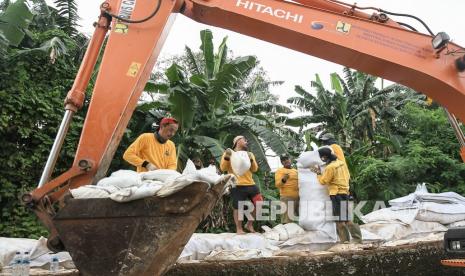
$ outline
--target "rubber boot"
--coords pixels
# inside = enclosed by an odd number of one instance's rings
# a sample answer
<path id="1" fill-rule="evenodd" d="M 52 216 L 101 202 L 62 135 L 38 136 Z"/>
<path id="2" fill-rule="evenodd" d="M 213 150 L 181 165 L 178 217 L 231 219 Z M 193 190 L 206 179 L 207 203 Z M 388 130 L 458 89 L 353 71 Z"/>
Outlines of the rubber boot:
<path id="1" fill-rule="evenodd" d="M 352 238 L 352 242 L 355 243 L 361 244 L 362 242 L 362 236 L 361 232 L 360 227 L 358 224 L 351 221 L 347 222 L 346 224 Z"/>
<path id="2" fill-rule="evenodd" d="M 337 234 L 341 243 L 348 243 L 350 240 L 350 236 L 349 231 L 347 227 L 344 223 L 338 222 L 336 222 L 336 226 Z"/>

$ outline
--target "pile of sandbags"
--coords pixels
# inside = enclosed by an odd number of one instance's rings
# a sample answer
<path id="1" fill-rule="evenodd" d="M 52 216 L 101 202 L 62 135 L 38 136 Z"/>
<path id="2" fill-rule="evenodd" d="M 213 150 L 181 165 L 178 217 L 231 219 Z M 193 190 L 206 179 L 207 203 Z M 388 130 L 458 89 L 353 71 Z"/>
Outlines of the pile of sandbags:
<path id="1" fill-rule="evenodd" d="M 443 233 L 450 227 L 465 225 L 465 198 L 454 192 L 438 193 L 429 193 L 424 185 L 418 185 L 416 191 L 406 196 L 394 199 L 389 201 L 390 207 L 377 210 L 362 217 L 361 220 L 365 223 L 361 228 L 378 235 L 389 241 L 429 236 L 434 237 L 433 233 Z"/>
<path id="2" fill-rule="evenodd" d="M 217 258 L 223 254 L 223 256 L 229 256 L 228 259 L 234 256 L 234 252 L 242 251 L 238 256 L 239 258 L 243 257 L 245 252 L 252 253 L 247 250 L 253 250 L 258 254 L 262 251 L 272 251 L 280 249 L 274 245 L 276 243 L 267 239 L 262 235 L 257 233 L 255 234 L 246 234 L 224 233 L 218 234 L 198 233 L 194 233 L 184 248 L 179 258 L 180 261 L 203 260 L 213 252 L 212 258 Z M 250 254 L 246 254 L 245 255 L 250 256 Z"/>
<path id="3" fill-rule="evenodd" d="M 195 167 L 192 161 L 189 159 L 182 174 L 174 170 L 170 170 L 160 169 L 152 171 L 140 173 L 128 170 L 120 170 L 113 173 L 108 177 L 103 178 L 95 185 L 86 185 L 70 191 L 74 198 L 110 198 L 115 201 L 120 202 L 127 202 L 151 196 L 165 197 L 170 195 L 195 182 L 204 182 L 213 185 L 220 182 L 224 176 L 217 174 L 216 167 L 212 166 L 198 170 Z"/>

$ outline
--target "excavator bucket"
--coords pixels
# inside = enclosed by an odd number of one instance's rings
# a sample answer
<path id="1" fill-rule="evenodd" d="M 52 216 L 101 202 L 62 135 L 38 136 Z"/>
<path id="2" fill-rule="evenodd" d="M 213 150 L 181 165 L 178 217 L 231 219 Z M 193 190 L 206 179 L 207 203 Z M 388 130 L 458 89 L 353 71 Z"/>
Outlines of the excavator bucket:
<path id="1" fill-rule="evenodd" d="M 59 237 L 65 248 L 70 254 L 81 275 L 162 275 L 176 262 L 184 247 L 201 221 L 208 215 L 222 194 L 225 185 L 231 176 L 226 176 L 223 181 L 211 187 L 205 182 L 196 182 L 165 198 L 155 197 L 150 197 L 126 203 L 117 203 L 108 198 L 102 199 L 68 199 L 65 206 L 53 217 L 53 222 L 58 232 Z"/>

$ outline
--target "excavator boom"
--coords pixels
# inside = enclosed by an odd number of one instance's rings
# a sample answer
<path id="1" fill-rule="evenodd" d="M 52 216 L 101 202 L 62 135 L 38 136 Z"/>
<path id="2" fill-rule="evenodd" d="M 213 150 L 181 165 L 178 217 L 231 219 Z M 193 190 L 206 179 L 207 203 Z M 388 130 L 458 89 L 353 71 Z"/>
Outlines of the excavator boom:
<path id="1" fill-rule="evenodd" d="M 57 250 L 63 245 L 74 257 L 83 259 L 77 247 L 93 233 L 90 225 L 100 225 L 98 219 L 112 219 L 113 226 L 130 216 L 133 220 L 126 225 L 135 227 L 126 238 L 142 233 L 144 223 L 139 212 L 109 210 L 99 213 L 97 219 L 88 209 L 84 215 L 78 213 L 83 203 L 79 201 L 68 201 L 62 212 L 55 213 L 52 205 L 63 197 L 69 189 L 89 184 L 94 184 L 105 175 L 115 152 L 175 18 L 179 13 L 199 22 L 231 30 L 343 65 L 405 85 L 425 94 L 445 107 L 461 121 L 465 120 L 465 73 L 460 72 L 460 59 L 464 60 L 464 48 L 449 42 L 435 49 L 432 45 L 432 36 L 405 29 L 382 13 L 366 14 L 354 6 L 340 5 L 338 1 L 316 0 L 297 0 L 293 2 L 276 0 L 156 0 L 152 1 L 130 0 L 109 0 L 101 5 L 101 14 L 94 37 L 89 47 L 75 82 L 65 102 L 68 115 L 76 112 L 83 104 L 85 91 L 105 35 L 108 30 L 108 39 L 103 55 L 74 162 L 70 170 L 53 180 L 49 179 L 60 143 L 55 146 L 38 189 L 23 198 L 50 230 L 49 244 Z M 166 258 L 158 264 L 148 261 L 148 266 L 139 263 L 134 273 L 162 273 L 176 258 L 180 250 L 171 250 Z M 107 258 L 109 263 L 129 265 L 134 255 L 118 255 L 117 262 L 112 251 L 101 258 Z M 189 224 L 189 231 L 184 231 L 178 246 L 183 246 L 194 230 L 193 224 Z M 118 227 L 112 226 L 113 235 L 105 232 L 107 239 L 97 240 L 103 249 L 109 238 L 118 234 Z M 66 115 L 66 121 L 57 140 L 62 141 L 70 118 Z M 204 208 L 202 213 L 196 213 L 194 221 L 205 216 L 212 207 Z M 159 252 L 154 251 L 146 257 L 160 257 Z M 154 239 L 154 248 L 161 250 L 158 239 Z M 120 274 L 124 271 L 112 267 L 111 272 Z M 78 268 L 82 269 L 86 262 L 78 261 Z M 147 252 L 136 250 L 142 259 Z M 91 273 L 102 273 L 97 270 L 85 270 Z M 96 208 L 101 204 L 96 201 L 92 205 Z M 465 149 L 462 149 L 462 156 L 465 161 Z M 164 268 L 156 271 L 156 265 Z M 208 191 L 203 191 L 205 196 L 209 196 Z M 74 222 L 79 216 L 79 223 Z M 105 207 L 109 203 L 101 203 Z"/>

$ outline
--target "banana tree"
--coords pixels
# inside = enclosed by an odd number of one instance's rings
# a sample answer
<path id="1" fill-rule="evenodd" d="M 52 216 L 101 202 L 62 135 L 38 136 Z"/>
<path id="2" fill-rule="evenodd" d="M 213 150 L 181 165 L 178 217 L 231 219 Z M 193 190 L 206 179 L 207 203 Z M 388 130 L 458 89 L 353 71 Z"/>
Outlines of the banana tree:
<path id="1" fill-rule="evenodd" d="M 326 90 L 317 74 L 315 81 L 310 82 L 316 91 L 316 96 L 297 85 L 294 91 L 300 96 L 288 98 L 288 102 L 303 111 L 311 114 L 299 117 L 303 126 L 310 124 L 321 123 L 326 130 L 336 134 L 340 143 L 350 151 L 370 143 L 379 142 L 379 137 L 389 137 L 395 139 L 391 134 L 391 122 L 397 117 L 402 106 L 409 102 L 421 102 L 424 97 L 403 86 L 394 84 L 381 89 L 375 87 L 376 77 L 361 72 L 353 71 L 348 68 L 344 68 L 344 78 L 337 74 L 331 74 L 332 90 Z"/>
<path id="2" fill-rule="evenodd" d="M 174 63 L 165 71 L 166 81 L 158 82 L 156 91 L 161 95 L 166 95 L 170 114 L 179 120 L 180 126 L 175 141 L 178 147 L 178 158 L 183 161 L 195 154 L 201 154 L 206 160 L 208 156 L 214 157 L 218 162 L 226 147 L 232 147 L 232 140 L 235 135 L 243 135 L 248 138 L 250 150 L 255 154 L 261 170 L 270 171 L 269 165 L 266 160 L 266 149 L 271 149 L 277 154 L 287 153 L 287 148 L 280 136 L 274 118 L 292 112 L 288 107 L 278 104 L 275 97 L 270 94 L 268 88 L 283 83 L 269 81 L 253 72 L 259 64 L 254 56 L 248 56 L 233 58 L 228 57 L 227 38 L 223 38 L 215 54 L 212 31 L 204 30 L 200 32 L 201 43 L 200 52 L 195 52 L 187 46 L 182 62 Z"/>
<path id="3" fill-rule="evenodd" d="M 0 51 L 6 52 L 6 46 L 17 46 L 21 43 L 30 24 L 33 17 L 33 14 L 30 9 L 25 0 L 20 0 L 8 4 L 3 12 L 0 13 Z"/>

